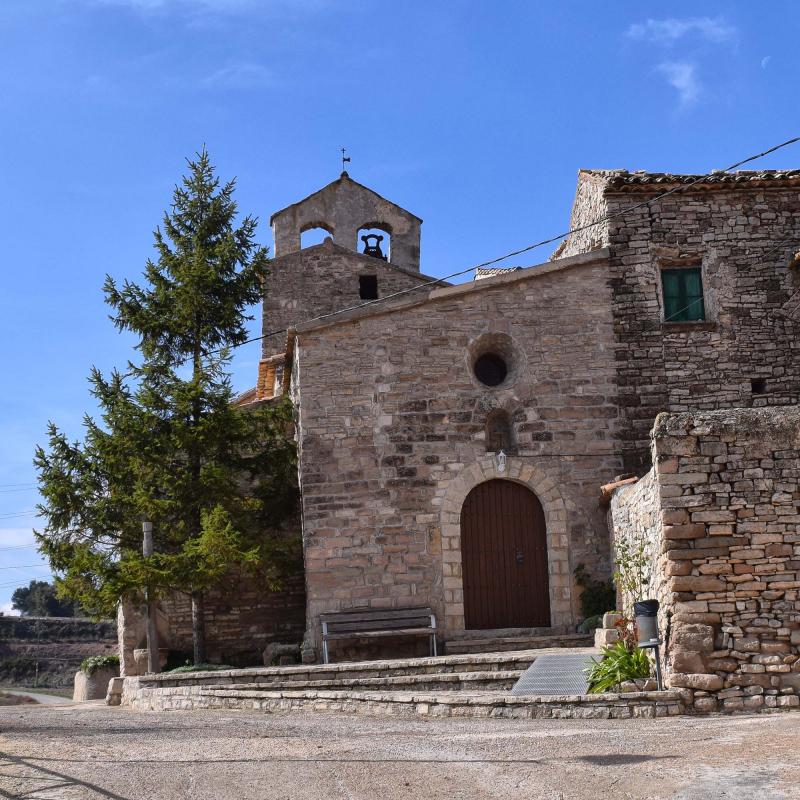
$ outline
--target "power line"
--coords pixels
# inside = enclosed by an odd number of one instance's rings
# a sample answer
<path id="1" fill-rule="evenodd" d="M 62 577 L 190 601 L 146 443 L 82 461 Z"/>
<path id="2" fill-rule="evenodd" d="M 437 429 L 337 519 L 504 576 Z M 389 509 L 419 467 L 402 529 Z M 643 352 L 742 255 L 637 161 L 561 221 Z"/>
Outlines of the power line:
<path id="1" fill-rule="evenodd" d="M 794 137 L 754 155 L 749 156 L 726 167 L 707 174 L 699 175 L 687 182 L 674 187 L 653 197 L 602 217 L 592 222 L 574 228 L 495 258 L 452 273 L 446 276 L 395 292 L 380 298 L 370 300 L 299 322 L 294 327 L 321 321 L 345 313 L 374 305 L 418 290 L 437 285 L 478 269 L 494 265 L 511 258 L 566 238 L 571 235 L 605 223 L 651 205 L 669 196 L 682 192 L 696 184 L 706 180 L 709 174 L 719 174 L 731 171 L 800 141 L 799 137 Z M 230 350 L 288 332 L 289 328 L 282 328 L 254 337 L 234 346 L 224 347 L 209 351 L 213 353 Z"/>
<path id="2" fill-rule="evenodd" d="M 13 512 L 5 514 L 0 514 L 0 519 L 6 519 L 24 517 L 34 515 L 38 515 L 38 511 L 35 509 L 30 509 L 17 512 Z"/>
<path id="3" fill-rule="evenodd" d="M 24 549 L 34 549 L 39 546 L 36 544 L 31 544 L 27 545 L 20 545 L 12 546 L 0 547 L 0 551 L 6 551 Z"/>
<path id="4" fill-rule="evenodd" d="M 33 565 L 8 566 L 0 566 L 0 570 L 7 569 L 25 569 L 40 568 L 44 568 L 48 565 L 38 564 Z"/>

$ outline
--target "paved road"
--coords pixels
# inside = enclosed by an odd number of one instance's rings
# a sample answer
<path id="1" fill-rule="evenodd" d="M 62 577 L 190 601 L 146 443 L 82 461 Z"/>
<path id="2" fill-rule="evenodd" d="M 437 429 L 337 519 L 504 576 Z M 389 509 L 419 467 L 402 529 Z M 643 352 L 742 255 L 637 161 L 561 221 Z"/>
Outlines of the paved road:
<path id="1" fill-rule="evenodd" d="M 292 715 L 214 711 L 149 713 L 78 704 L 71 707 L 0 708 L 0 798 L 147 800 L 205 799 L 332 800 L 337 798 L 393 800 L 397 798 L 599 800 L 611 798 L 673 798 L 677 800 L 770 800 L 800 798 L 800 714 L 617 721 L 540 720 L 413 720 L 306 712 Z"/>
<path id="2" fill-rule="evenodd" d="M 39 693 L 33 691 L 2 688 L 0 692 L 13 695 L 30 697 L 38 703 L 42 705 L 68 705 L 74 702 L 69 698 Z"/>

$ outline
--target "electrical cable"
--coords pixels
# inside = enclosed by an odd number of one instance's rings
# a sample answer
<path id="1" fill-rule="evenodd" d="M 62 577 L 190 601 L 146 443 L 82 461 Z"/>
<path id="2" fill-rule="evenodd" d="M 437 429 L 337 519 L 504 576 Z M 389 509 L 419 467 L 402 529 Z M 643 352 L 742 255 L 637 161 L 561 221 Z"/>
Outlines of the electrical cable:
<path id="1" fill-rule="evenodd" d="M 711 175 L 726 173 L 753 161 L 764 157 L 790 145 L 800 142 L 800 136 L 794 137 L 754 155 L 749 156 L 722 169 L 698 176 L 653 197 L 599 218 L 592 222 L 570 229 L 565 232 L 542 240 L 495 258 L 449 274 L 449 275 L 392 293 L 381 298 L 373 299 L 296 323 L 293 327 L 323 321 L 328 318 L 390 300 L 417 290 L 437 285 L 478 269 L 494 265 L 513 257 L 556 242 L 574 234 L 607 222 L 658 202 L 674 194 L 682 192 L 694 185 L 705 180 Z M 289 327 L 270 331 L 265 334 L 248 339 L 236 345 L 210 350 L 209 354 L 230 350 L 288 332 Z"/>

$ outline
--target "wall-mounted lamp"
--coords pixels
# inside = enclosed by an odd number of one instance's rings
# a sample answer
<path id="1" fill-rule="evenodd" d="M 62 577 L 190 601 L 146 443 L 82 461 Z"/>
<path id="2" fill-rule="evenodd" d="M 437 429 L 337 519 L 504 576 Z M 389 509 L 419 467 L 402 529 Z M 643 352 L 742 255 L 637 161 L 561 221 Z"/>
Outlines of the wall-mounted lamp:
<path id="1" fill-rule="evenodd" d="M 501 451 L 496 455 L 497 472 L 504 473 L 506 469 L 507 456 L 503 450 L 499 450 Z"/>

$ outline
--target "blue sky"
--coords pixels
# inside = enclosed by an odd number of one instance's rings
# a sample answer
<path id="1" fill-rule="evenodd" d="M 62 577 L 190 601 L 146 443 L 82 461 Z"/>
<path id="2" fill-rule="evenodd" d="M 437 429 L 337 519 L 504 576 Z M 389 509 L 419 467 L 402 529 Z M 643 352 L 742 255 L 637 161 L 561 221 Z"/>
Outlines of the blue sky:
<path id="1" fill-rule="evenodd" d="M 240 209 L 262 217 L 261 241 L 271 245 L 268 215 L 337 177 L 341 145 L 351 153 L 350 174 L 423 218 L 423 271 L 441 276 L 564 230 L 579 167 L 706 172 L 800 133 L 797 102 L 799 9 L 791 2 L 618 3 L 572 2 L 306 0 L 4 0 L 0 5 L 0 229 L 3 257 L 0 330 L 3 364 L 0 398 L 0 609 L 16 586 L 49 574 L 30 545 L 36 496 L 31 456 L 50 418 L 73 436 L 80 436 L 82 414 L 92 408 L 85 381 L 90 368 L 124 364 L 132 342 L 114 331 L 99 291 L 105 274 L 136 279 L 151 252 L 152 234 L 188 156 L 205 144 L 223 177 L 237 176 Z M 259 347 L 252 344 L 235 355 L 235 384 L 241 390 L 254 382 Z M 754 166 L 799 167 L 800 146 Z M 550 254 L 539 250 L 520 263 L 535 264 Z"/>

